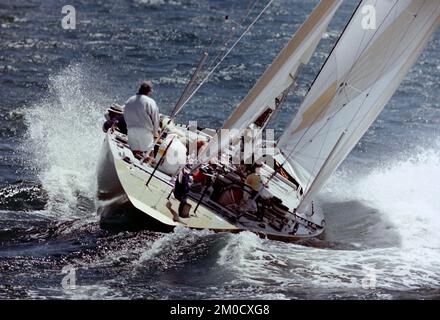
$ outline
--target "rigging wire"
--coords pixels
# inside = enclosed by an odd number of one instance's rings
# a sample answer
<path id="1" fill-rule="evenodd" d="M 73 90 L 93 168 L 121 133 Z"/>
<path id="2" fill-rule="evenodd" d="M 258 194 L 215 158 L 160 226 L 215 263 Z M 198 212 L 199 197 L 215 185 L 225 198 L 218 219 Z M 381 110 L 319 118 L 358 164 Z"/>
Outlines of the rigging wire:
<path id="1" fill-rule="evenodd" d="M 227 51 L 221 58 L 217 63 L 208 73 L 205 77 L 200 83 L 192 92 L 184 102 L 182 103 L 181 108 L 183 108 L 192 98 L 197 92 L 209 79 L 216 70 L 222 63 L 226 58 L 250 30 L 258 21 L 261 17 L 275 0 L 270 0 L 267 4 L 258 15 L 249 25 L 240 36 Z"/>
<path id="2" fill-rule="evenodd" d="M 227 36 L 224 37 L 222 41 L 220 38 L 220 32 L 218 32 L 216 37 L 215 37 L 206 51 L 209 55 L 214 58 L 209 58 L 211 61 L 208 66 L 205 68 L 208 72 L 221 56 L 224 51 L 226 50 L 228 45 L 230 41 L 235 35 L 237 31 L 237 27 L 232 27 L 232 32 L 229 32 Z M 244 23 L 251 14 L 257 4 L 261 0 L 254 0 L 252 4 L 250 0 L 249 1 L 245 12 L 247 12 L 246 15 L 243 15 L 239 24 L 231 19 L 229 19 L 229 15 L 222 11 L 220 11 L 224 14 L 225 20 L 229 20 L 234 22 L 237 25 L 242 28 L 244 28 Z M 192 92 L 193 88 L 196 88 L 203 76 L 203 72 L 199 72 L 201 73 L 197 76 L 191 89 L 185 97 L 184 102 Z M 219 50 L 215 56 L 210 54 L 209 53 L 219 38 L 223 45 Z"/>
<path id="3" fill-rule="evenodd" d="M 373 88 L 371 87 L 367 93 L 363 92 L 360 93 L 366 95 L 362 102 L 359 106 L 357 110 L 351 120 L 344 126 L 346 132 L 350 126 L 355 122 L 355 120 L 366 101 Z M 327 120 L 310 140 L 314 140 L 319 134 L 326 125 L 338 114 L 345 108 L 346 104 L 345 104 L 332 115 Z M 391 56 L 385 60 L 384 66 L 381 70 L 385 70 L 391 59 L 395 54 L 399 48 L 397 48 L 391 52 Z M 345 77 L 342 83 L 348 85 L 345 81 L 351 74 L 351 72 L 354 68 L 355 62 Z M 358 48 L 356 62 L 358 61 L 365 50 L 359 53 L 359 49 Z M 405 36 L 407 30 L 409 30 L 411 26 L 415 19 L 412 20 L 408 26 L 406 31 L 403 34 L 401 38 Z M 397 0 L 395 4 L 391 9 L 387 16 L 391 13 L 397 4 Z M 381 74 L 379 74 L 374 84 L 380 79 Z M 315 160 L 315 163 L 321 158 L 317 157 Z M 374 35 L 370 40 L 370 43 L 374 39 Z M 345 88 L 346 87 L 342 88 L 346 96 Z M 307 184 L 307 187 L 309 187 L 310 179 Z M 420 12 L 421 8 L 417 11 Z M 328 136 L 329 132 L 325 135 Z M 386 18 L 381 25 L 382 26 Z M 303 148 L 306 146 L 304 144 Z M 389 56 L 389 54 L 386 55 Z"/>
<path id="4" fill-rule="evenodd" d="M 335 44 L 327 57 L 327 58 L 311 84 L 306 94 L 303 98 L 303 103 L 311 89 L 321 73 L 330 57 L 338 44 L 341 40 L 346 30 L 351 23 L 360 6 L 363 1 L 364 0 L 360 0 L 356 8 L 353 12 L 350 18 L 344 28 Z M 285 157 L 284 161 L 281 163 L 280 168 L 282 168 L 295 151 L 296 148 L 310 128 L 309 126 L 303 134 L 300 139 L 294 147 L 292 151 L 286 156 Z M 271 180 L 272 179 L 276 176 L 277 170 L 275 170 L 266 182 L 265 185 L 268 185 Z M 280 148 L 280 152 L 284 155 L 284 153 L 283 153 Z M 315 122 L 317 118 L 315 118 L 313 122 L 314 123 Z M 261 190 L 257 193 L 259 194 Z M 319 115 L 318 116 L 320 115 L 322 111 L 321 111 Z M 279 141 L 280 140 L 278 140 L 277 145 Z"/>
<path id="5" fill-rule="evenodd" d="M 352 71 L 354 67 L 357 63 L 362 55 L 368 47 L 371 42 L 374 38 L 378 31 L 382 26 L 385 22 L 386 19 L 391 13 L 397 4 L 397 0 L 396 2 L 390 10 L 384 19 L 381 24 L 376 30 L 371 38 L 368 42 L 363 51 L 359 53 L 359 48 L 358 51 L 359 54 L 350 69 L 346 74 L 346 76 L 342 79 L 341 84 L 345 84 Z M 321 131 L 327 124 L 329 122 L 341 111 L 345 108 L 346 104 L 345 104 L 333 114 L 327 120 L 316 132 L 311 139 L 312 141 L 319 135 Z M 293 149 L 290 153 L 288 157 L 290 157 L 294 152 L 299 150 L 296 149 L 302 141 L 311 127 L 310 125 L 309 128 L 304 132 Z M 315 122 L 322 114 L 323 110 L 313 119 L 312 126 Z M 326 103 L 330 103 L 333 101 L 334 97 L 329 101 Z M 335 45 L 332 51 L 335 49 L 339 41 Z M 324 67 L 326 63 L 322 66 L 321 72 Z M 343 33 L 342 33 L 340 38 L 342 38 L 345 28 Z M 304 145 L 299 151 L 303 150 Z M 318 75 L 313 83 L 314 83 L 319 75 L 320 73 Z M 309 89 L 310 92 L 311 87 L 312 89 L 313 84 Z M 345 90 L 343 94 L 346 94 Z M 329 59 L 331 53 L 328 57 Z M 355 14 L 357 10 L 356 8 Z"/>
<path id="6" fill-rule="evenodd" d="M 213 58 L 207 69 L 208 70 L 212 69 L 211 68 L 217 61 L 221 56 L 222 52 L 226 49 L 228 45 L 230 40 L 234 37 L 237 31 L 237 28 L 233 27 L 231 31 L 234 31 L 228 34 L 230 35 L 223 38 L 227 40 L 223 42 L 223 46 L 219 51 L 217 55 Z M 251 6 L 250 1 L 249 4 L 247 8 L 247 14 L 243 17 L 241 18 L 240 23 L 236 23 L 238 26 L 244 28 L 244 23 L 260 0 L 255 0 Z M 229 15 L 225 15 L 225 20 L 229 20 Z M 211 44 L 210 48 L 207 50 L 211 50 L 213 44 Z"/>
<path id="7" fill-rule="evenodd" d="M 356 13 L 360 7 L 363 0 L 361 0 L 358 4 L 351 17 L 345 26 L 339 37 L 326 59 L 324 63 L 309 87 L 308 91 L 307 92 L 303 98 L 303 102 L 300 104 L 302 105 L 316 81 L 320 75 L 327 63 L 335 49 L 341 40 L 344 34 L 348 27 L 351 23 Z M 287 157 L 283 164 L 287 161 L 296 149 L 299 144 L 307 133 L 310 128 L 310 125 L 305 131 L 291 151 Z M 312 125 L 321 114 L 323 110 L 316 116 L 312 123 Z M 330 103 L 331 101 L 327 102 Z"/>

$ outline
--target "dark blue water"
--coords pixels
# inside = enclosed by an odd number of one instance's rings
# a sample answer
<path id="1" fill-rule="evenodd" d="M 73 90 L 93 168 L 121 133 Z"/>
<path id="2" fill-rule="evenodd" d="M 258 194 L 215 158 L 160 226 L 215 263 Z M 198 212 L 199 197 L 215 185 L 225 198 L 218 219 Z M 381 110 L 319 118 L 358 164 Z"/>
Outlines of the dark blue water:
<path id="1" fill-rule="evenodd" d="M 439 104 L 440 36 L 438 32 L 384 111 L 322 193 L 321 200 L 329 225 L 325 238 L 305 246 L 263 240 L 250 233 L 235 235 L 193 231 L 181 229 L 166 235 L 146 231 L 137 233 L 104 231 L 98 227 L 94 201 L 96 162 L 102 138 L 102 114 L 112 101 L 122 103 L 135 92 L 141 79 L 152 79 L 155 84 L 155 97 L 163 113 L 171 111 L 203 50 L 210 53 L 209 66 L 224 48 L 223 43 L 232 44 L 242 30 L 236 23 L 249 23 L 264 6 L 264 1 L 257 1 L 254 10 L 245 18 L 254 1 L 137 0 L 133 1 L 74 1 L 78 19 L 76 30 L 62 30 L 61 25 L 63 1 L 0 1 L 0 298 L 144 298 L 335 299 L 342 298 L 371 299 L 438 298 L 440 286 L 440 237 L 437 230 L 440 220 Z M 277 0 L 179 116 L 180 122 L 196 119 L 204 126 L 218 128 L 306 17 L 317 1 L 295 0 Z M 294 111 L 355 6 L 356 1 L 346 1 L 337 14 L 309 66 L 302 72 L 299 91 L 290 97 L 273 127 L 280 132 Z M 76 289 L 62 288 L 63 270 L 68 265 L 76 269 Z M 362 284 L 370 269 L 374 269 L 374 287 L 369 288 Z"/>

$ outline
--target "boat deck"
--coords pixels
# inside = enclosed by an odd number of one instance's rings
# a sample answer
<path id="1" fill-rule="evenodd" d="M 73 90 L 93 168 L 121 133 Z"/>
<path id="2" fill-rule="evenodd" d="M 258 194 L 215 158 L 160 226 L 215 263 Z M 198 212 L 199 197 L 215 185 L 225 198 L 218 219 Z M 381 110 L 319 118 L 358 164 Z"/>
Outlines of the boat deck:
<path id="1" fill-rule="evenodd" d="M 204 192 L 204 188 L 197 190 L 191 190 L 188 202 L 191 206 L 189 218 L 179 218 L 179 221 L 174 221 L 172 213 L 166 205 L 170 201 L 173 210 L 177 211 L 179 203 L 172 194 L 175 178 L 156 170 L 151 178 L 154 168 L 147 163 L 143 163 L 133 155 L 126 141 L 126 136 L 116 131 L 109 130 L 107 138 L 114 160 L 119 179 L 129 199 L 136 208 L 167 225 L 174 226 L 180 225 L 198 229 L 210 229 L 216 231 L 222 231 L 237 232 L 247 230 L 254 232 L 264 237 L 287 241 L 304 238 L 316 237 L 322 232 L 323 227 L 305 217 L 295 214 L 293 209 L 297 206 L 299 200 L 292 184 L 282 177 L 276 177 L 269 182 L 268 189 L 272 195 L 282 200 L 283 205 L 289 209 L 282 213 L 266 208 L 263 215 L 250 212 L 242 212 L 237 203 L 226 206 L 220 204 Z M 264 169 L 262 176 L 267 178 L 273 173 L 268 169 Z M 230 181 L 231 176 L 219 176 L 219 180 Z M 239 181 L 233 181 L 239 185 Z"/>

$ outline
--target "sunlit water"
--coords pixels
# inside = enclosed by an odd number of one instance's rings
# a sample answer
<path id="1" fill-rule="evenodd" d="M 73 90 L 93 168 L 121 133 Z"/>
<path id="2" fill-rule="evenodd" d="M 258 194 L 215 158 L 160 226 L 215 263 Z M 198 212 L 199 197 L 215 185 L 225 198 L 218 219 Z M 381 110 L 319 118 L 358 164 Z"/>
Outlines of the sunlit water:
<path id="1" fill-rule="evenodd" d="M 121 298 L 152 298 L 326 299 L 349 298 L 365 299 L 432 298 L 440 294 L 440 199 L 439 106 L 438 102 L 440 59 L 438 52 L 440 38 L 437 34 L 382 114 L 318 197 L 326 214 L 328 227 L 324 238 L 304 244 L 287 244 L 261 239 L 251 233 L 223 234 L 179 228 L 169 235 L 146 231 L 113 233 L 99 229 L 94 203 L 96 163 L 103 135 L 101 129 L 103 112 L 112 101 L 122 103 L 134 93 L 140 80 L 150 78 L 156 81 L 156 99 L 164 112 L 170 112 L 203 49 L 215 55 L 224 36 L 233 26 L 230 21 L 240 21 L 251 2 L 221 1 L 140 1 L 78 3 L 79 21 L 77 30 L 65 31 L 60 28 L 61 10 L 56 4 L 21 1 L 0 5 L 0 79 L 1 83 L 0 174 L 0 298 Z M 184 111 L 179 120 L 197 119 L 205 126 L 218 127 L 311 10 L 315 2 L 279 0 L 269 11 L 226 61 Z M 273 127 L 282 130 L 354 7 L 353 2 L 341 8 L 308 68 L 303 73 L 299 92 L 290 99 Z M 65 266 L 76 267 L 77 289 L 68 291 L 61 286 Z"/>

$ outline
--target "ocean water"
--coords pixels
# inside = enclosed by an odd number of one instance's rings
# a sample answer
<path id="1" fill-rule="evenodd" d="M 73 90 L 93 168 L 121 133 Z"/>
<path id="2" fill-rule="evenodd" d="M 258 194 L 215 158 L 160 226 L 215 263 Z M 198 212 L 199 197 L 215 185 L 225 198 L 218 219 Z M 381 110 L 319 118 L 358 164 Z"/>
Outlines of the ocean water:
<path id="1" fill-rule="evenodd" d="M 94 202 L 96 165 L 102 138 L 103 111 L 113 102 L 122 103 L 135 92 L 141 79 L 152 79 L 155 84 L 155 98 L 162 112 L 170 112 L 203 51 L 210 52 L 209 65 L 215 63 L 215 57 L 238 37 L 243 24 L 249 23 L 264 6 L 264 1 L 165 0 L 75 1 L 78 28 L 69 31 L 61 28 L 63 1 L 18 1 L 0 2 L 0 299 L 130 299 L 134 298 L 155 299 L 398 299 L 406 298 L 427 299 L 440 297 L 440 150 L 440 107 L 438 96 L 440 85 L 440 32 L 436 34 L 383 112 L 320 194 L 319 199 L 326 214 L 328 227 L 324 238 L 302 244 L 289 244 L 261 239 L 251 233 L 223 234 L 179 228 L 168 234 L 150 232 L 110 232 L 99 228 Z M 178 119 L 184 122 L 195 118 L 204 126 L 218 128 L 309 13 L 317 1 L 295 0 L 277 0 L 188 105 Z M 280 115 L 272 125 L 279 133 L 285 126 L 356 5 L 356 1 L 346 1 L 337 13 L 310 64 L 301 74 L 299 91 L 289 98 Z M 76 288 L 63 288 L 66 267 L 75 268 Z"/>

